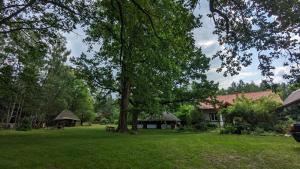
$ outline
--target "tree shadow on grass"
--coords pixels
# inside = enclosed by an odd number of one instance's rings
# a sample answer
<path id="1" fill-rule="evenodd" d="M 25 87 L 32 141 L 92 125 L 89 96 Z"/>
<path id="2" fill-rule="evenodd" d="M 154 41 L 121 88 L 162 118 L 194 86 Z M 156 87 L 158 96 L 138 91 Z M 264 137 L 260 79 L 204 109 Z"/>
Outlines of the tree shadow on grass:
<path id="1" fill-rule="evenodd" d="M 300 155 L 300 143 L 298 143 L 298 145 L 294 147 L 293 146 L 293 151 Z"/>

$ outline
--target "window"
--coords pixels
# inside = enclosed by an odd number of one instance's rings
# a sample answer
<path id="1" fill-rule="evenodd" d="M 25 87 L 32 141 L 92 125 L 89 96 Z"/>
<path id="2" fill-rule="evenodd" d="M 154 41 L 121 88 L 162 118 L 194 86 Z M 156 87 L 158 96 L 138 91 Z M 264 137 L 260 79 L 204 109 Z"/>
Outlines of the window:
<path id="1" fill-rule="evenodd" d="M 218 119 L 217 118 L 217 114 L 215 113 L 211 113 L 209 114 L 210 120 L 211 121 L 217 121 Z"/>

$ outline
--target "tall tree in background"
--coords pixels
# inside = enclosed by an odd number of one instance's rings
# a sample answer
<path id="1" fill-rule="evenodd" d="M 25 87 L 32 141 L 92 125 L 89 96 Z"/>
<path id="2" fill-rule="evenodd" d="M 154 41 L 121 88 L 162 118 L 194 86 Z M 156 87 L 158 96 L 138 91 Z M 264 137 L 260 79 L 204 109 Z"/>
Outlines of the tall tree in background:
<path id="1" fill-rule="evenodd" d="M 0 91 L 3 102 L 3 106 L 6 111 L 7 117 L 6 122 L 9 123 L 12 119 L 15 112 L 15 122 L 21 112 L 34 112 L 38 109 L 37 107 L 39 98 L 41 74 L 40 73 L 45 63 L 45 56 L 47 52 L 46 44 L 40 43 L 35 42 L 35 39 L 28 38 L 25 34 L 14 34 L 10 40 L 5 41 L 11 45 L 5 47 L 3 51 L 1 51 L 1 56 L 7 57 L 2 62 L 1 67 L 0 65 L 2 79 L 1 80 L 1 90 Z M 25 104 L 24 100 L 28 101 Z"/>
<path id="2" fill-rule="evenodd" d="M 12 1 L 0 0 L 0 58 L 1 88 L 0 92 L 1 118 L 6 114 L 6 122 L 10 122 L 14 115 L 15 122 L 22 116 L 28 116 L 37 117 L 43 115 L 47 115 L 55 113 L 56 111 L 51 112 L 51 108 L 63 106 L 65 99 L 60 100 L 59 97 L 53 95 L 61 95 L 60 87 L 65 89 L 64 83 L 67 78 L 73 76 L 69 68 L 63 65 L 63 58 L 55 58 L 60 65 L 53 66 L 57 64 L 52 57 L 54 53 L 61 49 L 57 44 L 57 40 L 61 38 L 60 31 L 68 32 L 75 28 L 76 24 L 80 22 L 81 18 L 87 11 L 87 7 L 90 3 L 89 1 L 73 0 L 66 0 L 59 1 L 45 0 L 41 1 L 35 0 L 28 0 Z M 55 71 L 69 72 L 63 75 L 67 75 L 63 80 L 54 75 Z M 51 90 L 57 86 L 57 90 L 50 94 Z M 49 64 L 49 60 L 54 62 Z M 56 80 L 62 80 L 60 83 Z"/>
<path id="3" fill-rule="evenodd" d="M 53 45 L 53 47 L 50 52 L 49 60 L 48 60 L 44 70 L 44 79 L 41 84 L 42 91 L 41 95 L 43 99 L 39 101 L 42 106 L 41 112 L 45 114 L 47 122 L 51 122 L 57 114 L 66 109 L 70 110 L 77 114 L 80 118 L 82 122 L 91 120 L 94 115 L 93 104 L 93 99 L 87 86 L 84 82 L 76 77 L 74 71 L 70 67 L 66 65 L 67 58 L 70 53 L 65 46 L 65 42 L 64 38 L 59 38 Z"/>

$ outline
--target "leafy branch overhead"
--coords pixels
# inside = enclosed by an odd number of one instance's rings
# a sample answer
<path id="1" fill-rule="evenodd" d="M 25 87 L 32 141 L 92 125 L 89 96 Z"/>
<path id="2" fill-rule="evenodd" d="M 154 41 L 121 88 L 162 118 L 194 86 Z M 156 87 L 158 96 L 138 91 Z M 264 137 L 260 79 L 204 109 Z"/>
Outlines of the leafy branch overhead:
<path id="1" fill-rule="evenodd" d="M 286 74 L 286 78 L 290 78 L 295 79 L 300 73 L 300 20 L 300 2 L 296 0 L 291 1 L 283 0 L 276 1 L 268 0 L 265 1 L 257 0 L 250 1 L 236 0 L 229 1 L 209 0 L 211 13 L 209 16 L 213 18 L 216 30 L 213 32 L 218 35 L 220 43 L 224 48 L 226 50 L 218 51 L 214 57 L 221 59 L 222 63 L 219 72 L 223 70 L 225 75 L 231 74 L 232 75 L 237 74 L 242 68 L 242 66 L 249 66 L 253 61 L 255 53 L 259 62 L 258 68 L 262 71 L 262 75 L 272 79 L 274 66 L 273 65 L 274 61 L 280 59 L 283 66 L 290 65 L 290 72 Z"/>

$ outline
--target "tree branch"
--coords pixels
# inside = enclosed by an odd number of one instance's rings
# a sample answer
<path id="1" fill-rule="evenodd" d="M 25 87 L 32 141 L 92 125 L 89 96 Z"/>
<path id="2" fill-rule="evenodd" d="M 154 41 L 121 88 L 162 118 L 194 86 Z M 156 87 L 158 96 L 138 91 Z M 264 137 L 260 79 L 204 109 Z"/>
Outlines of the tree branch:
<path id="1" fill-rule="evenodd" d="M 130 0 L 135 6 L 147 16 L 150 22 L 152 28 L 156 37 L 160 39 L 162 38 L 158 35 L 153 22 L 152 18 L 148 12 L 144 9 L 134 0 Z"/>
<path id="2" fill-rule="evenodd" d="M 120 34 L 120 42 L 121 44 L 119 57 L 120 65 L 122 65 L 122 61 L 124 46 L 124 19 L 122 7 L 122 3 L 118 0 L 117 1 L 118 7 L 120 18 L 121 27 Z"/>
<path id="3" fill-rule="evenodd" d="M 0 25 L 5 24 L 12 18 L 16 16 L 27 8 L 33 5 L 36 1 L 37 0 L 30 0 L 27 4 L 18 10 L 13 13 L 7 17 L 3 18 L 0 22 Z"/>
<path id="4" fill-rule="evenodd" d="M 229 20 L 227 16 L 219 10 L 215 8 L 214 7 L 214 0 L 210 0 L 209 4 L 211 13 L 212 13 L 213 16 L 215 12 L 216 13 L 222 17 L 225 21 L 226 31 L 227 34 L 229 34 L 230 27 L 229 24 Z"/>

